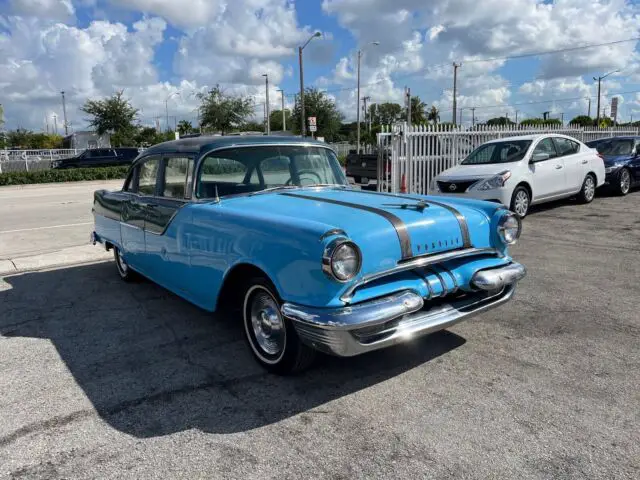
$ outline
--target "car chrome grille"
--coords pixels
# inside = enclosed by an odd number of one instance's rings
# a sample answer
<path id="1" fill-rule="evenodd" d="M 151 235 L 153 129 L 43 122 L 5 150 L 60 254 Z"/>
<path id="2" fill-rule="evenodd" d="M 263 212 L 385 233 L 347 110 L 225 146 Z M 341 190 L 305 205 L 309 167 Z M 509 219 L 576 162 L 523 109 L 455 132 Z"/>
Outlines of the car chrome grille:
<path id="1" fill-rule="evenodd" d="M 444 181 L 437 181 L 438 187 L 441 193 L 463 193 L 472 185 L 478 181 L 478 179 L 473 179 L 471 180 L 464 180 L 448 182 Z"/>

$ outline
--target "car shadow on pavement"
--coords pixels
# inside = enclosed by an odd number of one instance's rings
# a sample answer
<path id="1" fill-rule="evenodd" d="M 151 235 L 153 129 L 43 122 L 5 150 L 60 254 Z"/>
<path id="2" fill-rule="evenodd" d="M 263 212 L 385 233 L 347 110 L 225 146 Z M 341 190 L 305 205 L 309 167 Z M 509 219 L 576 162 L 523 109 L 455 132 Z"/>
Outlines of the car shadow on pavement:
<path id="1" fill-rule="evenodd" d="M 126 284 L 119 279 L 112 262 L 15 275 L 0 280 L 0 335 L 7 337 L 31 337 L 50 340 L 79 386 L 84 392 L 101 418 L 118 430 L 137 437 L 159 436 L 194 428 L 213 433 L 234 433 L 258 428 L 302 413 L 331 414 L 334 409 L 330 402 L 390 379 L 463 345 L 465 341 L 461 336 L 445 331 L 396 347 L 348 359 L 321 357 L 312 369 L 294 377 L 281 377 L 268 374 L 255 363 L 243 341 L 240 322 L 233 318 L 221 318 L 197 308 L 148 281 Z M 53 396 L 57 389 L 73 390 L 76 385 L 58 384 L 48 388 Z M 47 382 L 47 365 L 21 367 L 42 369 L 42 382 Z"/>

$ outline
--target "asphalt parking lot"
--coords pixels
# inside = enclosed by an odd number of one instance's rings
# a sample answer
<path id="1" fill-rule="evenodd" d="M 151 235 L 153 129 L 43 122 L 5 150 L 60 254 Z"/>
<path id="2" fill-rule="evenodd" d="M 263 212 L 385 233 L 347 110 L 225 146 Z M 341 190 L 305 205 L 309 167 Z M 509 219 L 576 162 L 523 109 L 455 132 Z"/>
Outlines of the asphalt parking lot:
<path id="1" fill-rule="evenodd" d="M 625 198 L 599 196 L 590 206 L 568 201 L 535 210 L 525 221 L 523 238 L 512 254 L 529 269 L 514 300 L 506 306 L 414 343 L 352 359 L 326 358 L 304 376 L 289 378 L 271 377 L 256 366 L 242 340 L 239 322 L 231 318 L 214 318 L 149 282 L 128 285 L 120 281 L 111 262 L 7 276 L 0 280 L 0 477 L 14 478 L 468 478 L 639 478 L 640 466 L 640 191 Z"/>

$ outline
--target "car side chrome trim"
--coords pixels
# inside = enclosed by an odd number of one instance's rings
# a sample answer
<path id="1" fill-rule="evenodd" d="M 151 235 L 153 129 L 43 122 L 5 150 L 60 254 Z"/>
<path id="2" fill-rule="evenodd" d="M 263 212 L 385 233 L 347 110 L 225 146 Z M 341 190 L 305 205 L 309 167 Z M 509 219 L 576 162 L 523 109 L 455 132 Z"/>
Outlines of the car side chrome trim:
<path id="1" fill-rule="evenodd" d="M 402 258 L 407 259 L 413 257 L 411 242 L 406 224 L 397 216 L 385 210 L 365 205 L 326 198 L 287 192 L 278 194 L 279 195 L 319 202 L 327 203 L 370 212 L 381 216 L 390 222 L 394 228 L 398 237 L 400 244 Z"/>
<path id="2" fill-rule="evenodd" d="M 499 250 L 492 248 L 469 248 L 467 249 L 457 250 L 419 257 L 409 261 L 401 263 L 389 269 L 365 275 L 356 281 L 341 295 L 340 300 L 346 303 L 350 302 L 356 290 L 369 283 L 375 280 L 404 271 L 407 271 L 455 259 L 480 255 L 490 255 L 499 257 L 503 256 Z"/>
<path id="3" fill-rule="evenodd" d="M 343 236 L 348 237 L 348 236 L 344 230 L 336 228 L 337 229 L 333 229 L 329 230 L 322 235 L 319 239 L 319 241 L 322 241 L 329 237 L 334 236 Z"/>

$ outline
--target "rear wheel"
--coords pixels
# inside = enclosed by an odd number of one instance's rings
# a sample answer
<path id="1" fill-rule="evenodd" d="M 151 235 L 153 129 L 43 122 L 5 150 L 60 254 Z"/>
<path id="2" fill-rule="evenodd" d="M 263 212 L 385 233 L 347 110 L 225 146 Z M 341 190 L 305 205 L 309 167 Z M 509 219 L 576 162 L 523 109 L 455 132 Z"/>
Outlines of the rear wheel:
<path id="1" fill-rule="evenodd" d="M 290 320 L 286 319 L 281 312 L 281 302 L 271 284 L 265 277 L 255 277 L 248 282 L 245 291 L 243 303 L 243 319 L 245 336 L 254 357 L 264 368 L 270 372 L 283 375 L 300 372 L 309 366 L 315 357 L 315 350 L 302 343 Z"/>
<path id="2" fill-rule="evenodd" d="M 618 176 L 618 182 L 616 186 L 616 193 L 623 196 L 628 194 L 630 190 L 631 184 L 631 178 L 629 170 L 626 168 L 622 168 Z"/>
<path id="3" fill-rule="evenodd" d="M 130 268 L 126 261 L 122 252 L 119 248 L 114 246 L 113 249 L 114 254 L 114 258 L 119 276 L 125 281 L 128 282 L 135 280 L 136 275 L 134 271 Z"/>
<path id="4" fill-rule="evenodd" d="M 510 208 L 518 217 L 522 219 L 527 215 L 530 205 L 530 198 L 529 191 L 523 186 L 519 186 L 513 191 L 512 198 Z"/>
<path id="5" fill-rule="evenodd" d="M 579 200 L 583 203 L 588 203 L 592 202 L 595 196 L 596 182 L 595 178 L 592 174 L 588 174 L 585 178 L 579 196 Z"/>

